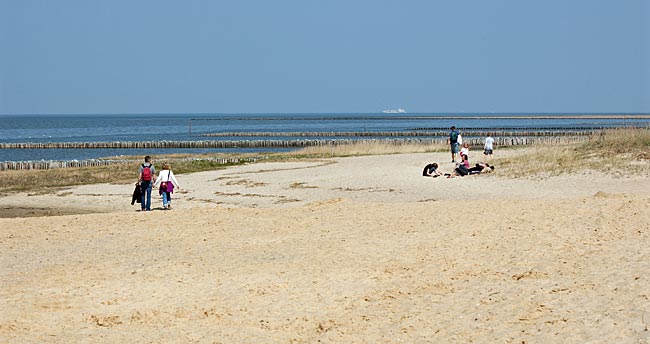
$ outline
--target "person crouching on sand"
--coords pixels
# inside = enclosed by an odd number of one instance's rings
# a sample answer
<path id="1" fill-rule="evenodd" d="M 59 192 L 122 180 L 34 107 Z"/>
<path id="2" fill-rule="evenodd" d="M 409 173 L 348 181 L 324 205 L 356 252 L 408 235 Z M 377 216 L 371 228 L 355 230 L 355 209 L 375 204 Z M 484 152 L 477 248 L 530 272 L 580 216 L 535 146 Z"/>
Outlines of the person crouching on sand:
<path id="1" fill-rule="evenodd" d="M 174 175 L 170 168 L 169 163 L 163 163 L 161 170 L 154 184 L 156 186 L 160 185 L 159 193 L 162 197 L 163 209 L 167 210 L 171 209 L 171 195 L 173 192 L 175 186 L 179 189 L 181 188 Z"/>
<path id="2" fill-rule="evenodd" d="M 437 170 L 439 166 L 438 165 L 436 162 L 426 165 L 423 171 L 423 176 L 431 177 L 435 178 L 442 175 L 442 173 Z"/>

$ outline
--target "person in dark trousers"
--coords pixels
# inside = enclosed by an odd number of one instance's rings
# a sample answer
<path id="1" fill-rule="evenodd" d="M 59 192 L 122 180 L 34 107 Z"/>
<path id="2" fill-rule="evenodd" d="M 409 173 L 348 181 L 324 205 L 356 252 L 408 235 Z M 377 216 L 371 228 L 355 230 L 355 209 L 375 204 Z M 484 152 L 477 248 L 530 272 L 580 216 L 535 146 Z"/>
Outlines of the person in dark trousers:
<path id="1" fill-rule="evenodd" d="M 138 178 L 138 183 L 140 184 L 141 192 L 141 211 L 151 211 L 151 194 L 153 181 L 155 178 L 155 169 L 151 161 L 151 157 L 147 155 L 144 159 L 144 163 L 140 165 L 139 169 Z"/>
<path id="2" fill-rule="evenodd" d="M 461 177 L 469 174 L 469 166 L 468 156 L 463 154 L 462 156 L 461 154 L 462 161 L 461 163 L 457 163 L 454 172 L 450 175 L 446 177 L 448 178 L 452 178 L 456 176 L 461 176 Z"/>
<path id="3" fill-rule="evenodd" d="M 468 169 L 470 175 L 474 174 L 489 173 L 493 171 L 495 167 L 487 163 L 478 163 L 473 167 Z"/>

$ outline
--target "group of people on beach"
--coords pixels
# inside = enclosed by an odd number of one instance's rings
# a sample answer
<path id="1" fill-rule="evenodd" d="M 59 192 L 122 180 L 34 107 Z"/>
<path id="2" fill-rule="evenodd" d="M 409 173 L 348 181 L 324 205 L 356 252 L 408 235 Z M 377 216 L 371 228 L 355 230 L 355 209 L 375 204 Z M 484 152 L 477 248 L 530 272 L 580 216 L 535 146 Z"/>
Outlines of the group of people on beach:
<path id="1" fill-rule="evenodd" d="M 151 156 L 145 156 L 144 163 L 139 166 L 138 171 L 138 178 L 132 199 L 132 205 L 136 202 L 141 203 L 141 211 L 151 211 L 151 195 L 153 187 L 159 187 L 158 191 L 162 198 L 163 210 L 171 210 L 171 195 L 174 191 L 174 187 L 180 189 L 180 186 L 168 163 L 164 162 L 161 167 L 160 173 L 156 176 L 156 170 L 151 160 Z M 452 125 L 447 141 L 450 146 L 452 161 L 455 165 L 454 170 L 450 173 L 442 173 L 439 169 L 439 165 L 434 162 L 426 165 L 423 171 L 423 176 L 433 177 L 446 176 L 447 178 L 493 172 L 494 166 L 487 163 L 477 163 L 472 167 L 469 162 L 469 152 L 470 146 L 467 142 L 463 143 L 461 133 Z M 488 134 L 484 142 L 484 154 L 488 159 L 492 157 L 494 146 L 494 139 Z M 457 153 L 460 156 L 461 162 L 456 162 L 456 157 Z"/>
<path id="2" fill-rule="evenodd" d="M 470 146 L 467 142 L 463 143 L 461 134 L 456 128 L 455 126 L 452 126 L 447 141 L 450 146 L 452 163 L 455 163 L 454 170 L 450 173 L 443 173 L 439 171 L 439 166 L 436 162 L 426 165 L 423 171 L 423 176 L 433 177 L 446 176 L 448 179 L 456 176 L 462 176 L 485 173 L 489 173 L 494 170 L 494 166 L 487 163 L 477 163 L 473 166 L 470 165 L 469 160 L 469 152 Z M 494 148 L 494 141 L 489 132 L 484 142 L 484 149 L 483 154 L 489 159 L 492 157 Z M 456 155 L 458 154 L 461 160 L 460 162 L 456 162 Z"/>
<path id="3" fill-rule="evenodd" d="M 159 193 L 162 197 L 163 210 L 171 210 L 171 195 L 174 191 L 174 187 L 180 189 L 180 186 L 175 177 L 168 163 L 164 162 L 161 167 L 161 170 L 156 179 L 156 171 L 150 156 L 145 156 L 144 163 L 139 166 L 138 171 L 138 179 L 133 195 L 132 204 L 137 201 L 139 196 L 139 203 L 141 203 L 141 211 L 151 211 L 151 195 L 153 187 L 158 187 Z"/>

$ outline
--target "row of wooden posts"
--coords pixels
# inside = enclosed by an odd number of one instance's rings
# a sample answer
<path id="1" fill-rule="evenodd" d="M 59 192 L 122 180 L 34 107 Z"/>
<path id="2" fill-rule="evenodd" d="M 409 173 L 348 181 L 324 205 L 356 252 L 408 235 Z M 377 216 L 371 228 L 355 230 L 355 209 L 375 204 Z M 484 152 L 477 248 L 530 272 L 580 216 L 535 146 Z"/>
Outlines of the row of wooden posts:
<path id="1" fill-rule="evenodd" d="M 331 131 L 327 132 L 235 132 L 205 133 L 199 135 L 206 137 L 447 137 L 450 131 L 423 131 L 415 130 L 413 131 L 389 131 L 371 132 L 367 131 L 349 132 L 335 132 Z M 561 136 L 587 136 L 595 133 L 591 130 L 557 130 L 533 131 L 505 130 L 494 131 L 478 130 L 462 131 L 463 137 L 485 137 L 489 135 L 496 137 L 513 137 L 546 136 L 550 137 Z"/>
<path id="2" fill-rule="evenodd" d="M 36 143 L 0 143 L 0 149 L 143 149 L 150 148 L 157 149 L 180 148 L 200 149 L 209 148 L 297 148 L 315 146 L 344 145 L 359 143 L 368 143 L 383 142 L 397 145 L 412 144 L 425 144 L 438 145 L 446 143 L 446 138 L 379 138 L 377 139 L 313 139 L 291 140 L 214 140 L 192 141 L 154 141 L 132 142 L 58 142 Z M 523 136 L 495 137 L 495 143 L 502 146 L 525 145 L 539 143 L 568 143 L 586 140 L 588 136 L 581 135 L 577 136 Z M 484 138 L 476 137 L 465 137 L 463 141 L 473 145 L 479 145 L 484 142 Z"/>
<path id="3" fill-rule="evenodd" d="M 134 163 L 134 160 L 115 160 L 93 159 L 88 159 L 86 160 L 72 160 L 68 161 L 60 160 L 21 161 L 10 161 L 0 162 L 0 171 L 11 170 L 44 170 L 64 168 L 81 168 L 99 166 L 106 166 L 115 164 Z M 197 160 L 207 160 L 215 162 L 222 165 L 246 162 L 254 162 L 258 160 L 257 158 L 221 158 L 199 159 L 185 158 L 187 159 L 170 159 L 170 161 Z"/>
<path id="4" fill-rule="evenodd" d="M 367 144 L 378 143 L 386 143 L 396 145 L 408 145 L 412 144 L 441 146 L 447 144 L 446 139 L 432 138 L 402 138 L 398 139 L 349 139 L 327 140 L 267 140 L 223 141 L 176 141 L 144 142 L 100 142 L 78 143 L 47 143 L 41 144 L 35 143 L 9 144 L 0 142 L 0 149 L 57 149 L 67 148 L 72 149 L 95 148 L 157 148 L 161 149 L 170 148 L 242 148 L 246 147 L 267 148 L 275 148 L 279 147 L 296 148 L 315 146 L 328 146 L 347 145 L 357 143 Z M 89 159 L 85 160 L 50 160 L 28 161 L 10 161 L 0 162 L 0 171 L 11 170 L 42 170 L 46 169 L 103 166 L 119 163 L 129 163 L 133 160 L 120 160 Z M 581 142 L 589 139 L 587 136 L 558 136 L 554 137 L 495 137 L 495 146 L 512 146 L 536 144 L 561 144 Z M 220 164 L 247 162 L 255 161 L 255 158 L 240 159 L 236 158 L 216 158 L 214 159 L 203 159 L 215 161 Z M 467 137 L 462 140 L 472 146 L 482 146 L 485 139 L 474 137 Z"/>

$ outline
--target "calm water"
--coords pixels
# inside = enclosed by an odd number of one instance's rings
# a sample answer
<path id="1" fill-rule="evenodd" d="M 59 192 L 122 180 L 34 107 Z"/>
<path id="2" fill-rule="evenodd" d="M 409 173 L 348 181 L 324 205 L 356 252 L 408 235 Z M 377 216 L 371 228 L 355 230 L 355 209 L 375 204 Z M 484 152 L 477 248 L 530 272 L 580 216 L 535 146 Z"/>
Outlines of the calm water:
<path id="1" fill-rule="evenodd" d="M 650 125 L 650 119 L 567 119 L 530 119 L 524 117 L 544 114 L 327 114 L 294 114 L 214 115 L 179 114 L 167 115 L 151 115 L 0 115 L 0 142 L 92 142 L 115 141 L 166 141 L 207 140 L 198 134 L 214 132 L 244 132 L 269 131 L 273 132 L 330 131 L 402 131 L 417 128 L 447 128 L 453 125 L 463 129 L 479 128 L 522 128 L 557 127 L 561 128 L 586 127 L 611 127 L 629 125 Z M 162 151 L 158 149 L 104 149 L 82 150 L 73 149 L 21 150 L 0 150 L 0 161 L 37 160 L 72 160 L 127 155 L 137 155 L 192 152 L 197 153 L 227 151 L 235 150 L 203 149 L 170 149 Z M 469 118 L 477 116 L 495 117 L 504 115 L 518 117 L 507 119 L 497 118 L 479 119 Z M 257 151 L 250 149 L 237 149 L 236 152 Z M 235 138 L 208 138 L 218 140 L 226 140 Z M 462 117 L 449 120 L 448 116 Z M 239 137 L 235 139 L 248 139 Z"/>

